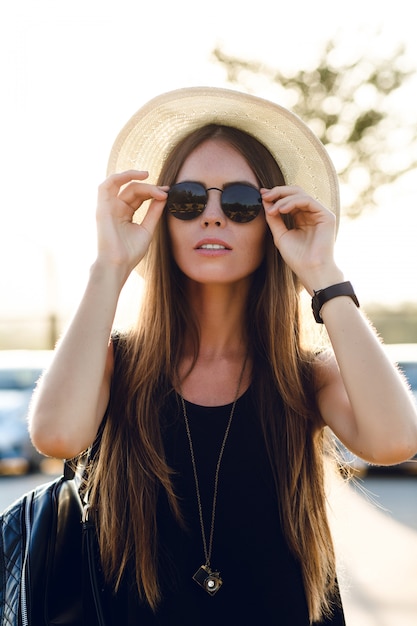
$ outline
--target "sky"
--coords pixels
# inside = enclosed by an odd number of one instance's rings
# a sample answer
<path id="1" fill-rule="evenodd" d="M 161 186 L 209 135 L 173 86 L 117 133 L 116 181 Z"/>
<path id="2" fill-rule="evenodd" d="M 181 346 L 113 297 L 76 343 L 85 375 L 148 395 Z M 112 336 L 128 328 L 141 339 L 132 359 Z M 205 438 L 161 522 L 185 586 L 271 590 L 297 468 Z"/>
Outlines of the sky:
<path id="1" fill-rule="evenodd" d="M 293 0 L 288 8 L 270 0 L 259 0 L 255 3 L 215 0 L 205 5 L 189 0 L 141 2 L 129 0 L 74 0 L 70 3 L 59 0 L 22 0 L 0 4 L 0 78 L 2 87 L 0 129 L 0 317 L 34 315 L 55 311 L 65 316 L 73 312 L 82 293 L 95 252 L 95 207 L 97 186 L 104 179 L 108 154 L 118 131 L 141 105 L 157 94 L 180 87 L 202 85 L 228 87 L 225 70 L 212 59 L 212 50 L 220 45 L 226 53 L 250 60 L 260 60 L 283 71 L 312 67 L 325 41 L 337 36 L 346 55 L 363 48 L 364 52 L 379 49 L 381 55 L 403 42 L 417 68 L 417 46 L 412 8 L 408 0 L 396 0 L 395 9 L 386 0 L 342 3 L 331 0 Z M 377 210 L 355 221 L 342 220 L 336 251 L 338 262 L 355 287 L 362 301 L 397 306 L 406 301 L 416 302 L 417 232 L 416 173 L 409 175 L 383 197 Z M 136 301 L 139 283 L 133 275 L 121 299 L 121 306 L 130 309 Z M 416 97 L 402 101 L 404 118 L 411 114 Z M 274 98 L 275 93 L 264 83 L 257 95 Z"/>

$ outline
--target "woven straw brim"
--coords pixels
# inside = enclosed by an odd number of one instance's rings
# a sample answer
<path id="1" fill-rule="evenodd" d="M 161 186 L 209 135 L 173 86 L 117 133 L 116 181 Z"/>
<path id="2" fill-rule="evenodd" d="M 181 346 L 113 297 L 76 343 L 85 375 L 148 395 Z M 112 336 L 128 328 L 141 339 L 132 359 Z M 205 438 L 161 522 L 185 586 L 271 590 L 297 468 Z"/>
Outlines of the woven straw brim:
<path id="1" fill-rule="evenodd" d="M 149 170 L 149 183 L 156 182 L 165 159 L 176 144 L 193 131 L 205 125 L 212 123 L 235 127 L 252 135 L 268 148 L 280 167 L 287 185 L 299 185 L 310 195 L 335 213 L 339 221 L 339 187 L 335 169 L 322 143 L 299 117 L 279 105 L 257 97 L 232 90 L 207 87 L 179 89 L 157 96 L 137 111 L 120 132 L 111 150 L 108 165 L 108 174 L 124 171 L 130 169 Z M 134 216 L 135 221 L 140 221 L 140 210 Z"/>

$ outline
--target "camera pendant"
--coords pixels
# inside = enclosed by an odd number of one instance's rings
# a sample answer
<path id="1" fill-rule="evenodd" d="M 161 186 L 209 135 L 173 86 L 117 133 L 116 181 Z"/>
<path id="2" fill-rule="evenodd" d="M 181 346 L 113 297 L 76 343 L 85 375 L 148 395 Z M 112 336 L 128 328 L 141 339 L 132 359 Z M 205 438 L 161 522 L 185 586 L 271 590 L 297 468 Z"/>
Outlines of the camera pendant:
<path id="1" fill-rule="evenodd" d="M 207 565 L 202 565 L 193 576 L 193 580 L 195 580 L 205 591 L 211 595 L 214 595 L 220 588 L 222 584 L 222 580 L 219 572 L 215 572 Z"/>
<path id="2" fill-rule="evenodd" d="M 214 483 L 214 487 L 209 538 L 207 543 L 203 519 L 203 515 L 196 462 L 190 427 L 187 414 L 185 401 L 181 392 L 179 395 L 182 406 L 185 427 L 189 444 L 190 453 L 194 477 L 201 532 L 204 552 L 206 562 L 195 573 L 192 578 L 210 595 L 216 594 L 223 582 L 220 576 L 220 572 L 212 571 L 210 565 L 213 543 L 217 496 L 220 467 L 225 447 L 239 395 L 240 388 L 245 370 L 248 355 L 246 352 L 229 418 L 221 446 L 217 462 Z"/>

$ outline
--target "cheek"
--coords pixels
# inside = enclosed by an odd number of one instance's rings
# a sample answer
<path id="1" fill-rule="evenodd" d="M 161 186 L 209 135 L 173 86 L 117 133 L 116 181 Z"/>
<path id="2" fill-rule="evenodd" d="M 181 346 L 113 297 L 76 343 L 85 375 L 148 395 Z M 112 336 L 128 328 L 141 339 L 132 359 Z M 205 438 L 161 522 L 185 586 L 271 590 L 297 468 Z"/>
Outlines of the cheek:
<path id="1" fill-rule="evenodd" d="M 184 233 L 180 234 L 180 228 L 182 225 L 180 221 L 169 214 L 167 220 L 168 243 L 170 247 L 174 260 L 178 263 L 178 259 L 181 251 L 181 241 L 184 242 Z"/>
<path id="2" fill-rule="evenodd" d="M 254 261 L 260 264 L 263 259 L 265 255 L 266 246 L 267 226 L 266 221 L 262 220 L 257 226 L 256 230 L 252 231 L 252 232 L 248 238 L 248 248 L 251 252 L 251 255 Z"/>

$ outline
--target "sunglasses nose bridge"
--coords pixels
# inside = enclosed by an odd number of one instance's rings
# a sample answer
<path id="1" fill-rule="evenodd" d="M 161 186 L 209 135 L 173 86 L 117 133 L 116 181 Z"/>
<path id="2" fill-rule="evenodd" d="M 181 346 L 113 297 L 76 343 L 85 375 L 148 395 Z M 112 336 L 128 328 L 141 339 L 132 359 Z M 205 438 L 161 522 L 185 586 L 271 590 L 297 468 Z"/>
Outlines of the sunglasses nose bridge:
<path id="1" fill-rule="evenodd" d="M 216 187 L 206 188 L 207 197 L 206 204 L 203 211 L 202 216 L 203 221 L 212 221 L 218 222 L 219 220 L 224 221 L 226 217 L 222 209 L 221 199 L 222 195 L 222 190 Z"/>

